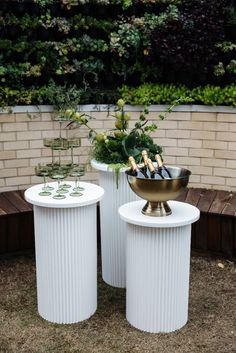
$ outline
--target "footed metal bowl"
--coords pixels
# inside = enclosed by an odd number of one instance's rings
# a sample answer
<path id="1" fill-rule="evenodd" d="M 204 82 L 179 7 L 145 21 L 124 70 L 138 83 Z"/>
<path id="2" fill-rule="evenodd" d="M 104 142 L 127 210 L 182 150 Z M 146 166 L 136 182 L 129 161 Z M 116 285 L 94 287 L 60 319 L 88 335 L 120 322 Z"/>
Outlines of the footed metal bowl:
<path id="1" fill-rule="evenodd" d="M 168 169 L 172 177 L 171 179 L 149 179 L 137 177 L 132 175 L 131 169 L 126 171 L 127 179 L 130 186 L 133 191 L 140 197 L 148 201 L 142 209 L 142 213 L 149 216 L 154 216 L 158 217 L 170 215 L 172 212 L 167 202 L 168 200 L 172 200 L 177 198 L 186 187 L 187 187 L 191 173 L 188 169 L 178 167 L 170 166 L 166 166 Z"/>

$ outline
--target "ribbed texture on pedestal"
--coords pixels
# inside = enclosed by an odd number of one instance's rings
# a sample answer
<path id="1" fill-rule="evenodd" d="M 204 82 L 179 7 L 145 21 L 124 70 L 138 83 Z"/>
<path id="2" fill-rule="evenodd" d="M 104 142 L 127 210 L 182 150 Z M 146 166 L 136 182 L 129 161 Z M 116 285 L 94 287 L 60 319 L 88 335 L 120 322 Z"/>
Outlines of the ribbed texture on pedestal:
<path id="1" fill-rule="evenodd" d="M 105 282 L 112 286 L 124 288 L 126 284 L 126 224 L 120 218 L 118 214 L 118 208 L 125 203 L 139 199 L 132 191 L 129 186 L 124 172 L 120 172 L 119 186 L 117 190 L 115 176 L 114 172 L 105 172 L 99 171 L 99 184 L 104 188 L 105 192 L 104 198 L 100 201 L 101 217 L 101 235 L 102 257 L 102 274 Z"/>
<path id="2" fill-rule="evenodd" d="M 127 251 L 127 282 L 126 313 L 127 319 L 132 325 L 141 330 L 151 332 L 170 332 L 179 329 L 187 322 L 188 314 L 189 271 L 190 251 L 191 225 L 181 227 L 160 229 L 152 228 L 146 228 L 128 224 Z"/>
<path id="3" fill-rule="evenodd" d="M 96 311 L 97 303 L 97 258 L 96 225 L 96 205 L 75 208 L 63 209 L 54 209 L 34 206 L 35 230 L 36 254 L 37 280 L 38 310 L 41 316 L 47 320 L 58 323 L 74 323 L 88 318 Z"/>

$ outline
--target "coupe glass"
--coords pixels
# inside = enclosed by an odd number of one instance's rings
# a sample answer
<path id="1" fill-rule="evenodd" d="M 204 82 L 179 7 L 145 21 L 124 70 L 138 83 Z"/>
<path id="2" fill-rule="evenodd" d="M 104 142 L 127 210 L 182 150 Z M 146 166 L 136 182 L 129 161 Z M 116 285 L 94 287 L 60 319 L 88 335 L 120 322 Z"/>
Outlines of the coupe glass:
<path id="1" fill-rule="evenodd" d="M 53 150 L 57 150 L 59 154 L 59 166 L 61 163 L 61 151 L 64 150 L 68 150 L 69 148 L 68 140 L 64 138 L 56 138 L 55 140 L 54 138 L 51 148 Z"/>
<path id="2" fill-rule="evenodd" d="M 67 116 L 62 112 L 60 113 L 59 114 L 59 115 L 54 118 L 54 120 L 59 122 L 59 139 L 63 138 L 62 137 L 61 134 L 62 136 L 62 127 L 63 123 L 67 121 L 68 120 L 69 120 Z"/>
<path id="3" fill-rule="evenodd" d="M 47 147 L 51 148 L 52 154 L 52 159 L 51 166 L 55 165 L 54 164 L 54 155 L 52 147 L 54 140 L 54 138 L 44 138 L 43 141 L 44 146 Z"/>
<path id="4" fill-rule="evenodd" d="M 59 166 L 60 167 L 54 168 L 52 169 L 50 173 L 50 178 L 57 180 L 58 184 L 58 187 L 56 191 L 58 193 L 53 196 L 54 199 L 63 199 L 67 196 L 64 195 L 64 193 L 69 192 L 64 190 L 63 190 L 60 183 L 62 182 L 60 181 L 64 179 L 67 177 L 68 173 L 67 171 Z"/>
<path id="5" fill-rule="evenodd" d="M 70 193 L 70 196 L 74 196 L 74 197 L 78 196 L 82 196 L 81 190 L 82 192 L 84 189 L 84 188 L 79 186 L 79 177 L 83 175 L 84 175 L 85 170 L 85 166 L 83 165 L 74 165 L 74 166 L 71 170 L 69 175 L 75 178 L 75 186 L 72 193 Z"/>
<path id="6" fill-rule="evenodd" d="M 82 191 L 85 189 L 79 185 L 79 178 L 85 174 L 85 166 L 83 165 L 79 165 L 77 168 L 76 166 L 78 175 L 77 182 L 77 183 L 73 189 L 75 191 Z"/>
<path id="7" fill-rule="evenodd" d="M 64 168 L 67 173 L 67 175 L 69 175 L 71 170 L 72 170 L 73 166 L 71 162 L 72 161 L 63 161 L 60 166 L 63 170 Z M 71 188 L 71 185 L 65 182 L 61 185 L 61 188 L 67 190 L 67 189 Z"/>
<path id="8" fill-rule="evenodd" d="M 44 185 L 42 189 L 43 190 L 39 192 L 40 197 L 41 196 L 47 196 L 51 195 L 51 194 L 50 190 L 54 189 L 48 186 L 47 185 L 47 177 L 50 175 L 51 169 L 50 167 L 40 164 L 38 164 L 35 168 L 35 174 L 38 176 L 43 177 L 44 181 Z"/>
<path id="9" fill-rule="evenodd" d="M 71 163 L 73 166 L 74 162 L 74 157 L 73 152 L 74 148 L 76 148 L 80 147 L 81 143 L 80 142 L 80 138 L 69 138 L 68 141 L 69 148 L 71 149 Z"/>

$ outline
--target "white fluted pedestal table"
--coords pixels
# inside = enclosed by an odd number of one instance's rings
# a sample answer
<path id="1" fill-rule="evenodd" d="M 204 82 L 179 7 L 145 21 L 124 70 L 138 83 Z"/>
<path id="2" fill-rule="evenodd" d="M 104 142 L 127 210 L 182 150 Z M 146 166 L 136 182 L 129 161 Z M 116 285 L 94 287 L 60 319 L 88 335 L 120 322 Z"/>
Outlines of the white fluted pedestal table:
<path id="1" fill-rule="evenodd" d="M 39 314 L 45 319 L 52 322 L 68 324 L 78 322 L 86 319 L 93 315 L 97 307 L 97 255 L 96 212 L 96 202 L 100 200 L 103 196 L 104 190 L 100 187 L 93 184 L 81 182 L 80 184 L 85 188 L 81 197 L 74 197 L 68 196 L 62 200 L 53 199 L 52 196 L 39 196 L 38 194 L 43 185 L 36 185 L 26 190 L 25 195 L 25 199 L 34 205 L 35 240 L 36 258 L 37 288 L 38 310 Z M 56 187 L 56 183 L 49 184 Z"/>
<path id="2" fill-rule="evenodd" d="M 125 288 L 126 284 L 126 228 L 124 222 L 122 222 L 117 213 L 120 206 L 125 203 L 139 199 L 137 195 L 132 191 L 128 184 L 125 172 L 127 169 L 121 168 L 118 180 L 118 189 L 117 186 L 115 172 L 110 168 L 108 164 L 100 163 L 92 159 L 91 163 L 92 167 L 99 171 L 99 185 L 105 189 L 105 195 L 100 204 L 101 232 L 101 242 L 102 264 L 102 276 L 104 281 L 109 285 L 120 288 Z"/>
<path id="3" fill-rule="evenodd" d="M 127 224 L 127 244 L 126 273 L 127 277 L 126 306 L 126 316 L 131 325 L 141 330 L 154 333 L 161 332 L 171 332 L 179 329 L 186 324 L 188 317 L 189 277 L 190 258 L 191 224 L 199 219 L 200 213 L 197 208 L 189 204 L 175 201 L 168 202 L 172 210 L 172 214 L 165 217 L 153 217 L 142 215 L 141 210 L 145 203 L 143 200 L 125 204 L 119 208 L 119 213 L 121 217 Z"/>

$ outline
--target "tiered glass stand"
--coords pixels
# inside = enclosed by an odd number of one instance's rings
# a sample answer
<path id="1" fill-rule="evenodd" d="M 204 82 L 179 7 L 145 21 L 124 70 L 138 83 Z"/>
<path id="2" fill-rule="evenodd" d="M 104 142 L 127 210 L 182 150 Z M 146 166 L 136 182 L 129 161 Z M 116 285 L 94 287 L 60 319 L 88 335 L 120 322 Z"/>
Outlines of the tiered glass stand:
<path id="1" fill-rule="evenodd" d="M 80 138 L 62 138 L 60 133 L 60 138 L 48 138 L 44 139 L 44 146 L 50 148 L 52 152 L 52 162 L 45 165 L 40 163 L 35 167 L 35 171 L 36 175 L 44 178 L 44 184 L 42 188 L 39 192 L 39 196 L 51 196 L 55 199 L 60 200 L 64 199 L 69 195 L 73 197 L 79 197 L 83 195 L 83 188 L 79 184 L 79 178 L 84 175 L 85 171 L 85 166 L 74 162 L 74 148 L 78 148 L 80 145 Z M 70 160 L 63 160 L 62 155 L 62 151 L 70 150 Z M 75 178 L 75 182 L 74 185 L 62 181 L 69 176 Z M 49 186 L 47 182 L 48 178 L 50 178 L 57 181 L 57 185 L 55 187 Z"/>

